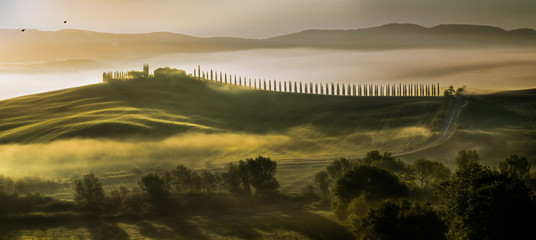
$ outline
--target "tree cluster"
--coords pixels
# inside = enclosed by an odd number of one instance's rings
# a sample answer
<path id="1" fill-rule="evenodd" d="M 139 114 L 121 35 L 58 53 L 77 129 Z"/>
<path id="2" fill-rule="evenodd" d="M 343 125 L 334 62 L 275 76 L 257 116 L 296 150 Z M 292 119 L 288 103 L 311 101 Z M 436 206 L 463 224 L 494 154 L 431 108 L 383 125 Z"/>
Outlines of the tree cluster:
<path id="1" fill-rule="evenodd" d="M 183 165 L 179 165 L 175 168 L 160 175 L 153 173 L 143 175 L 138 183 L 138 187 L 130 191 L 124 188 L 112 191 L 107 197 L 104 192 L 101 181 L 92 173 L 85 175 L 80 179 L 75 179 L 74 184 L 75 201 L 80 208 L 88 212 L 97 213 L 104 211 L 120 211 L 141 217 L 145 214 L 152 213 L 163 214 L 177 208 L 181 200 L 186 201 L 192 197 L 225 192 L 240 197 L 246 196 L 278 193 L 279 183 L 275 176 L 278 164 L 267 157 L 259 156 L 255 159 L 251 158 L 234 163 L 227 164 L 223 172 L 212 172 L 208 170 L 193 170 Z M 186 195 L 188 199 L 184 200 Z"/>
<path id="2" fill-rule="evenodd" d="M 457 169 L 454 174 L 440 163 L 422 159 L 415 160 L 412 166 L 393 160 L 390 154 L 381 154 L 377 151 L 370 151 L 365 158 L 355 163 L 341 175 L 340 171 L 330 171 L 337 174 L 330 175 L 327 171 L 315 175 L 315 182 L 323 182 L 333 176 L 341 176 L 331 184 L 332 209 L 336 216 L 345 223 L 358 239 L 530 239 L 534 236 L 533 229 L 536 224 L 536 198 L 531 187 L 530 162 L 522 156 L 513 155 L 500 162 L 496 170 L 480 164 L 480 157 L 476 151 L 459 151 L 456 159 Z M 427 202 L 413 202 L 408 198 L 411 194 L 411 187 L 416 181 L 421 188 L 434 188 L 440 198 L 438 205 L 433 206 Z M 339 170 L 344 168 L 341 161 L 330 165 L 333 170 Z"/>

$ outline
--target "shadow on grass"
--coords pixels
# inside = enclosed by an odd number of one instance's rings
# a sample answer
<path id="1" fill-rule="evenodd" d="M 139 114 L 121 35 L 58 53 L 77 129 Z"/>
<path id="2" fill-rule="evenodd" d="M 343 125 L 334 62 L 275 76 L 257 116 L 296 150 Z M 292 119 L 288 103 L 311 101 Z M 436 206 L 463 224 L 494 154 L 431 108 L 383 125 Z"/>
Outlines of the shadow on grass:
<path id="1" fill-rule="evenodd" d="M 216 236 L 243 239 L 283 239 L 299 237 L 305 239 L 354 239 L 353 235 L 344 227 L 329 219 L 317 213 L 305 211 L 290 212 L 292 213 L 270 212 L 257 212 L 250 214 L 241 213 L 224 215 L 184 216 L 169 217 L 152 221 L 145 221 L 136 223 L 141 229 L 140 233 L 145 237 L 158 239 L 162 238 L 179 237 L 186 239 L 212 239 Z M 162 226 L 168 227 L 165 230 Z"/>
<path id="2" fill-rule="evenodd" d="M 114 223 L 106 222 L 98 218 L 91 218 L 84 215 L 66 213 L 64 214 L 43 214 L 12 216 L 4 216 L 0 217 L 0 239 L 18 239 L 22 230 L 35 230 L 46 231 L 51 228 L 60 227 L 66 228 L 72 230 L 86 228 L 90 235 L 90 239 L 96 240 L 107 239 L 118 239 L 116 240 L 130 239 L 127 233 L 125 232 Z M 54 236 L 49 237 L 53 238 Z"/>
<path id="3" fill-rule="evenodd" d="M 75 233 L 80 230 L 86 233 L 89 238 L 94 240 L 107 239 L 123 240 L 132 237 L 121 227 L 124 222 L 139 229 L 139 235 L 134 237 L 157 239 L 224 239 L 228 238 L 237 239 L 353 239 L 352 234 L 348 232 L 346 228 L 319 213 L 302 209 L 294 211 L 279 211 L 272 208 L 262 208 L 248 211 L 242 209 L 214 214 L 179 215 L 170 217 L 157 217 L 147 220 L 121 219 L 117 218 L 113 219 L 91 218 L 84 215 L 72 213 L 38 214 L 0 217 L 0 239 L 17 239 L 30 232 L 40 232 L 45 234 L 46 238 L 53 238 L 58 236 L 47 236 L 54 233 L 54 228 L 63 228 L 68 230 L 66 234 Z"/>

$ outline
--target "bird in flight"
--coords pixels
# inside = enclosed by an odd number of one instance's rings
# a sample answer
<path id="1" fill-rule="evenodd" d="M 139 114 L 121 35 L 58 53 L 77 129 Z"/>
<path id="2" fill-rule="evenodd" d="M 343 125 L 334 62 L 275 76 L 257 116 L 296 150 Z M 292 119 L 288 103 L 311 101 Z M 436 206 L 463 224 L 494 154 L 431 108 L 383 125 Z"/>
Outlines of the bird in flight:
<path id="1" fill-rule="evenodd" d="M 64 24 L 68 22 L 66 21 L 63 22 Z"/>
<path id="2" fill-rule="evenodd" d="M 27 29 L 22 29 L 21 32 L 23 32 Z"/>

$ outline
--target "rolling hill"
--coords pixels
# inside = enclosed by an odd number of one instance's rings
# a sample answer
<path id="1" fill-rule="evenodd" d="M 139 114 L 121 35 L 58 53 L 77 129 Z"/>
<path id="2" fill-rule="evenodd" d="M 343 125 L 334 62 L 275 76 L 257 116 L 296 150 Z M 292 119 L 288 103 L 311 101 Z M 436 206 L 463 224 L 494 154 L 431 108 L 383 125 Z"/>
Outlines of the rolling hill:
<path id="1" fill-rule="evenodd" d="M 32 144 L 47 143 L 64 139 L 110 139 L 120 141 L 129 141 L 138 139 L 159 141 L 176 135 L 197 133 L 210 135 L 239 134 L 257 136 L 276 136 L 291 138 L 280 146 L 272 146 L 270 151 L 281 157 L 295 151 L 298 156 L 322 156 L 326 155 L 355 156 L 373 148 L 388 151 L 399 152 L 422 145 L 435 134 L 429 130 L 430 122 L 439 110 L 442 101 L 441 97 L 347 97 L 269 92 L 231 86 L 209 81 L 201 81 L 185 76 L 174 78 L 158 78 L 146 80 L 132 80 L 86 86 L 26 96 L 0 101 L 0 144 Z M 533 89 L 485 95 L 468 95 L 457 123 L 457 133 L 489 134 L 498 132 L 528 140 L 527 144 L 534 145 L 536 99 Z M 530 150 L 530 156 L 536 155 Z"/>
<path id="2" fill-rule="evenodd" d="M 435 97 L 404 98 L 400 97 L 382 98 L 329 96 L 268 92 L 230 86 L 208 81 L 199 81 L 188 76 L 170 79 L 166 78 L 143 80 L 131 80 L 106 84 L 98 84 L 32 95 L 1 101 L 0 143 L 44 143 L 65 138 L 130 138 L 134 137 L 163 138 L 179 133 L 190 132 L 218 133 L 278 134 L 287 132 L 294 128 L 306 126 L 312 129 L 318 129 L 318 134 L 332 137 L 345 136 L 357 131 L 376 131 L 384 129 L 420 126 L 426 126 L 439 108 L 442 99 Z"/>
<path id="3" fill-rule="evenodd" d="M 430 123 L 439 110 L 443 97 L 349 97 L 269 92 L 226 85 L 209 81 L 199 81 L 184 75 L 180 77 L 131 80 L 97 84 L 26 96 L 0 101 L 0 149 L 4 173 L 25 175 L 31 172 L 46 176 L 68 177 L 74 172 L 91 170 L 101 174 L 123 175 L 132 168 L 148 171 L 162 171 L 180 163 L 195 168 L 221 168 L 225 163 L 259 155 L 270 156 L 279 163 L 278 175 L 284 192 L 296 193 L 333 159 L 340 157 L 357 158 L 374 149 L 399 153 L 417 148 L 433 140 L 438 133 L 429 129 Z M 456 153 L 463 149 L 475 149 L 479 151 L 483 162 L 491 166 L 512 154 L 522 154 L 534 162 L 536 158 L 536 90 L 524 90 L 482 95 L 467 95 L 456 122 L 456 128 L 444 142 L 424 150 L 401 155 L 402 160 L 411 162 L 418 158 L 425 158 L 443 162 L 453 168 Z M 121 179 L 117 184 L 125 184 Z"/>

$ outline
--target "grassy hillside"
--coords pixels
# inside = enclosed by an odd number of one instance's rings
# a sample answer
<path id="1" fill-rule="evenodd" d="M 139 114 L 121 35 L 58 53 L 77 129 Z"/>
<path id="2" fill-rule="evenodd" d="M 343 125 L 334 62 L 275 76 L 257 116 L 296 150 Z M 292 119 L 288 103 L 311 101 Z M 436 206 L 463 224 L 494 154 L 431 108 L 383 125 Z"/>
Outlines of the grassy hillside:
<path id="1" fill-rule="evenodd" d="M 513 154 L 525 155 L 534 167 L 536 163 L 536 89 L 503 92 L 481 95 L 470 95 L 465 97 L 465 104 L 461 110 L 457 123 L 457 128 L 452 137 L 442 144 L 436 147 L 404 157 L 407 161 L 421 157 L 442 161 L 453 168 L 456 152 L 462 149 L 474 149 L 478 150 L 484 163 L 495 167 L 498 162 Z"/>
<path id="2" fill-rule="evenodd" d="M 113 186 L 136 184 L 120 176 L 132 176 L 131 169 L 140 169 L 145 172 L 160 171 L 182 164 L 195 168 L 220 169 L 225 163 L 259 155 L 269 156 L 278 162 L 278 176 L 283 192 L 296 193 L 333 159 L 340 157 L 357 158 L 372 150 L 399 152 L 423 145 L 435 135 L 427 126 L 439 109 L 443 98 L 435 97 L 343 97 L 267 92 L 196 80 L 184 76 L 171 79 L 132 80 L 107 84 L 98 84 L 0 101 L 0 150 L 2 157 L 3 175 L 24 175 L 35 173 L 48 177 L 67 177 L 73 174 L 93 171 L 102 176 Z M 492 166 L 510 154 L 522 154 L 532 160 L 536 159 L 536 96 L 533 89 L 499 94 L 467 96 L 460 112 L 456 130 L 451 138 L 435 147 L 401 157 L 409 163 L 421 157 L 444 162 L 453 168 L 456 152 L 463 149 L 477 149 L 481 153 L 483 161 Z"/>
<path id="3" fill-rule="evenodd" d="M 427 126 L 441 106 L 441 97 L 343 97 L 267 92 L 195 80 L 184 76 L 173 79 L 132 80 L 107 84 L 99 84 L 32 95 L 0 101 L 0 151 L 2 155 L 2 174 L 24 176 L 32 172 L 49 177 L 68 177 L 74 173 L 93 171 L 101 175 L 116 171 L 121 175 L 133 168 L 151 171 L 168 169 L 181 163 L 194 168 L 209 167 L 220 168 L 225 163 L 259 155 L 270 156 L 280 164 L 279 172 L 282 183 L 290 191 L 299 191 L 315 172 L 321 169 L 332 159 L 340 157 L 360 156 L 371 149 L 397 152 L 425 143 L 433 134 Z M 296 174 L 298 168 L 302 174 Z"/>
<path id="4" fill-rule="evenodd" d="M 403 98 L 399 97 L 341 97 L 256 91 L 237 87 L 225 86 L 218 83 L 198 81 L 185 76 L 180 78 L 172 79 L 133 80 L 106 84 L 99 84 L 33 95 L 0 101 L 0 143 L 42 143 L 64 138 L 108 137 L 113 138 L 139 137 L 164 138 L 174 134 L 194 131 L 206 133 L 225 133 L 280 134 L 300 126 L 315 129 L 317 134 L 331 137 L 346 136 L 358 131 L 376 131 L 386 129 L 427 125 L 439 107 L 440 99 L 432 97 Z"/>

